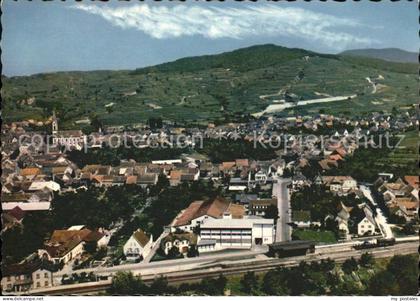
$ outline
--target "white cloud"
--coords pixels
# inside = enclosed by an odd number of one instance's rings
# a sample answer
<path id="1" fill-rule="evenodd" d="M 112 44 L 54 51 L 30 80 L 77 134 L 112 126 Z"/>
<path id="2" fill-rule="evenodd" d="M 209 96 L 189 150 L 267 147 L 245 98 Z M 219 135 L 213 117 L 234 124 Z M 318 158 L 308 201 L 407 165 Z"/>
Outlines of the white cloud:
<path id="1" fill-rule="evenodd" d="M 179 37 L 199 35 L 210 39 L 227 38 L 242 39 L 253 36 L 278 36 L 295 37 L 320 43 L 335 49 L 343 49 L 350 45 L 354 46 L 368 45 L 376 41 L 343 31 L 344 28 L 368 28 L 356 20 L 348 18 L 338 18 L 334 16 L 315 12 L 299 8 L 286 8 L 274 5 L 248 6 L 242 8 L 206 6 L 208 7 L 178 5 L 169 7 L 165 6 L 153 6 L 142 4 L 118 8 L 106 6 L 98 7 L 98 6 L 78 4 L 72 7 L 91 14 L 100 16 L 114 25 L 125 29 L 132 28 L 139 30 L 152 37 L 158 39 L 175 38 Z"/>

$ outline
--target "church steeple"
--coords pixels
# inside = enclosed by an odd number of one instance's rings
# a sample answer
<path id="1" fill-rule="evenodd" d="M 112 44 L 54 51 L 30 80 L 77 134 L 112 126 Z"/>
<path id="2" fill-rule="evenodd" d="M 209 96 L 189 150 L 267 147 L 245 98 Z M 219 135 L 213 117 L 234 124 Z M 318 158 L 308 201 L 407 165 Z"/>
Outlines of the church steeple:
<path id="1" fill-rule="evenodd" d="M 52 134 L 55 135 L 58 133 L 58 122 L 56 117 L 55 110 L 53 111 L 52 122 Z"/>

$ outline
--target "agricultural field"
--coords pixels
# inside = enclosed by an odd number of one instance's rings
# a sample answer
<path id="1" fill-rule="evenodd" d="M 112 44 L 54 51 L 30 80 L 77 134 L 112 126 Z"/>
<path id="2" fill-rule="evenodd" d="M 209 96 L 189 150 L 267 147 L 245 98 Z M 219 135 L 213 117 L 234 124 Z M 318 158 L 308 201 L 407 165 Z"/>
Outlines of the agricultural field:
<path id="1" fill-rule="evenodd" d="M 415 64 L 392 63 L 379 60 L 341 56 L 319 54 L 299 49 L 290 49 L 273 45 L 260 45 L 217 55 L 188 58 L 143 69 L 116 71 L 65 72 L 37 74 L 31 76 L 7 77 L 2 78 L 3 115 L 6 121 L 31 119 L 44 120 L 49 118 L 53 109 L 57 111 L 61 127 L 68 128 L 77 127 L 77 121 L 96 116 L 106 125 L 141 123 L 154 116 L 180 123 L 190 123 L 225 122 L 261 111 L 274 102 L 284 98 L 286 92 L 292 96 L 287 101 L 295 101 L 321 98 L 329 96 L 358 95 L 354 99 L 327 103 L 318 103 L 286 110 L 280 114 L 288 115 L 318 113 L 321 108 L 328 113 L 352 114 L 373 111 L 391 111 L 393 107 L 400 108 L 408 108 L 417 102 L 417 69 Z M 378 82 L 375 92 L 366 77 Z"/>
<path id="2" fill-rule="evenodd" d="M 415 165 L 417 163 L 419 156 L 419 133 L 416 131 L 411 131 L 400 134 L 404 136 L 401 142 L 400 147 L 392 151 L 388 154 L 387 158 L 382 158 L 383 162 L 387 162 L 390 164 L 398 166 L 402 166 L 406 165 L 411 164 Z"/>

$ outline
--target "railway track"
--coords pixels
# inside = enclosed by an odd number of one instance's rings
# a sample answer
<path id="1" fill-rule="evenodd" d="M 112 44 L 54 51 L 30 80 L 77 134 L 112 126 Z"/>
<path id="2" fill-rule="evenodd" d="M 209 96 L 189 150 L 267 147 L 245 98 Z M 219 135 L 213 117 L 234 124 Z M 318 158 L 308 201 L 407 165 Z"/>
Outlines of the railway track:
<path id="1" fill-rule="evenodd" d="M 245 263 L 222 263 L 216 264 L 210 267 L 181 272 L 166 273 L 164 275 L 170 284 L 178 284 L 184 282 L 195 282 L 207 277 L 217 277 L 221 274 L 226 276 L 243 274 L 249 271 L 257 272 L 264 272 L 281 267 L 291 267 L 296 266 L 302 261 L 310 262 L 330 258 L 340 263 L 351 257 L 358 258 L 367 250 L 354 250 L 344 253 L 342 251 L 332 252 L 328 252 L 328 254 L 313 254 L 291 258 L 273 259 L 261 261 Z M 100 292 L 104 292 L 111 286 L 111 280 L 100 283 L 88 283 L 85 285 L 76 284 L 71 287 L 54 287 L 43 291 L 31 292 L 31 295 L 84 295 L 95 294 Z M 389 257 L 398 254 L 403 255 L 416 253 L 418 246 L 411 244 L 405 244 L 389 247 L 383 247 L 369 250 L 375 258 Z M 147 284 L 152 282 L 158 275 L 146 275 L 142 276 L 143 281 Z"/>

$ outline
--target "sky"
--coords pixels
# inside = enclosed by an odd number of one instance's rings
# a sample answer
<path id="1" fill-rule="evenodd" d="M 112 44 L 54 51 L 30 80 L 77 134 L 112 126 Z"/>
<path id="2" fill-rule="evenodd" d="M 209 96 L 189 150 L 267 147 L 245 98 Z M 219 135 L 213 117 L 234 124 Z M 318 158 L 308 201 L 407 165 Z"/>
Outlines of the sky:
<path id="1" fill-rule="evenodd" d="M 418 31 L 418 13 L 416 1 L 386 2 L 318 2 L 278 2 L 260 1 L 256 3 L 228 1 L 222 3 L 190 1 L 183 2 L 121 1 L 108 2 L 88 1 L 18 1 L 6 0 L 1 2 L 3 14 L 1 18 L 3 29 L 1 45 L 2 51 L 1 57 L 3 66 L 2 74 L 8 76 L 27 75 L 46 72 L 78 70 L 112 70 L 131 69 L 158 64 L 184 57 L 219 53 L 258 44 L 275 44 L 287 47 L 296 47 L 323 53 L 338 53 L 346 49 L 394 47 L 417 52 L 419 47 Z"/>

